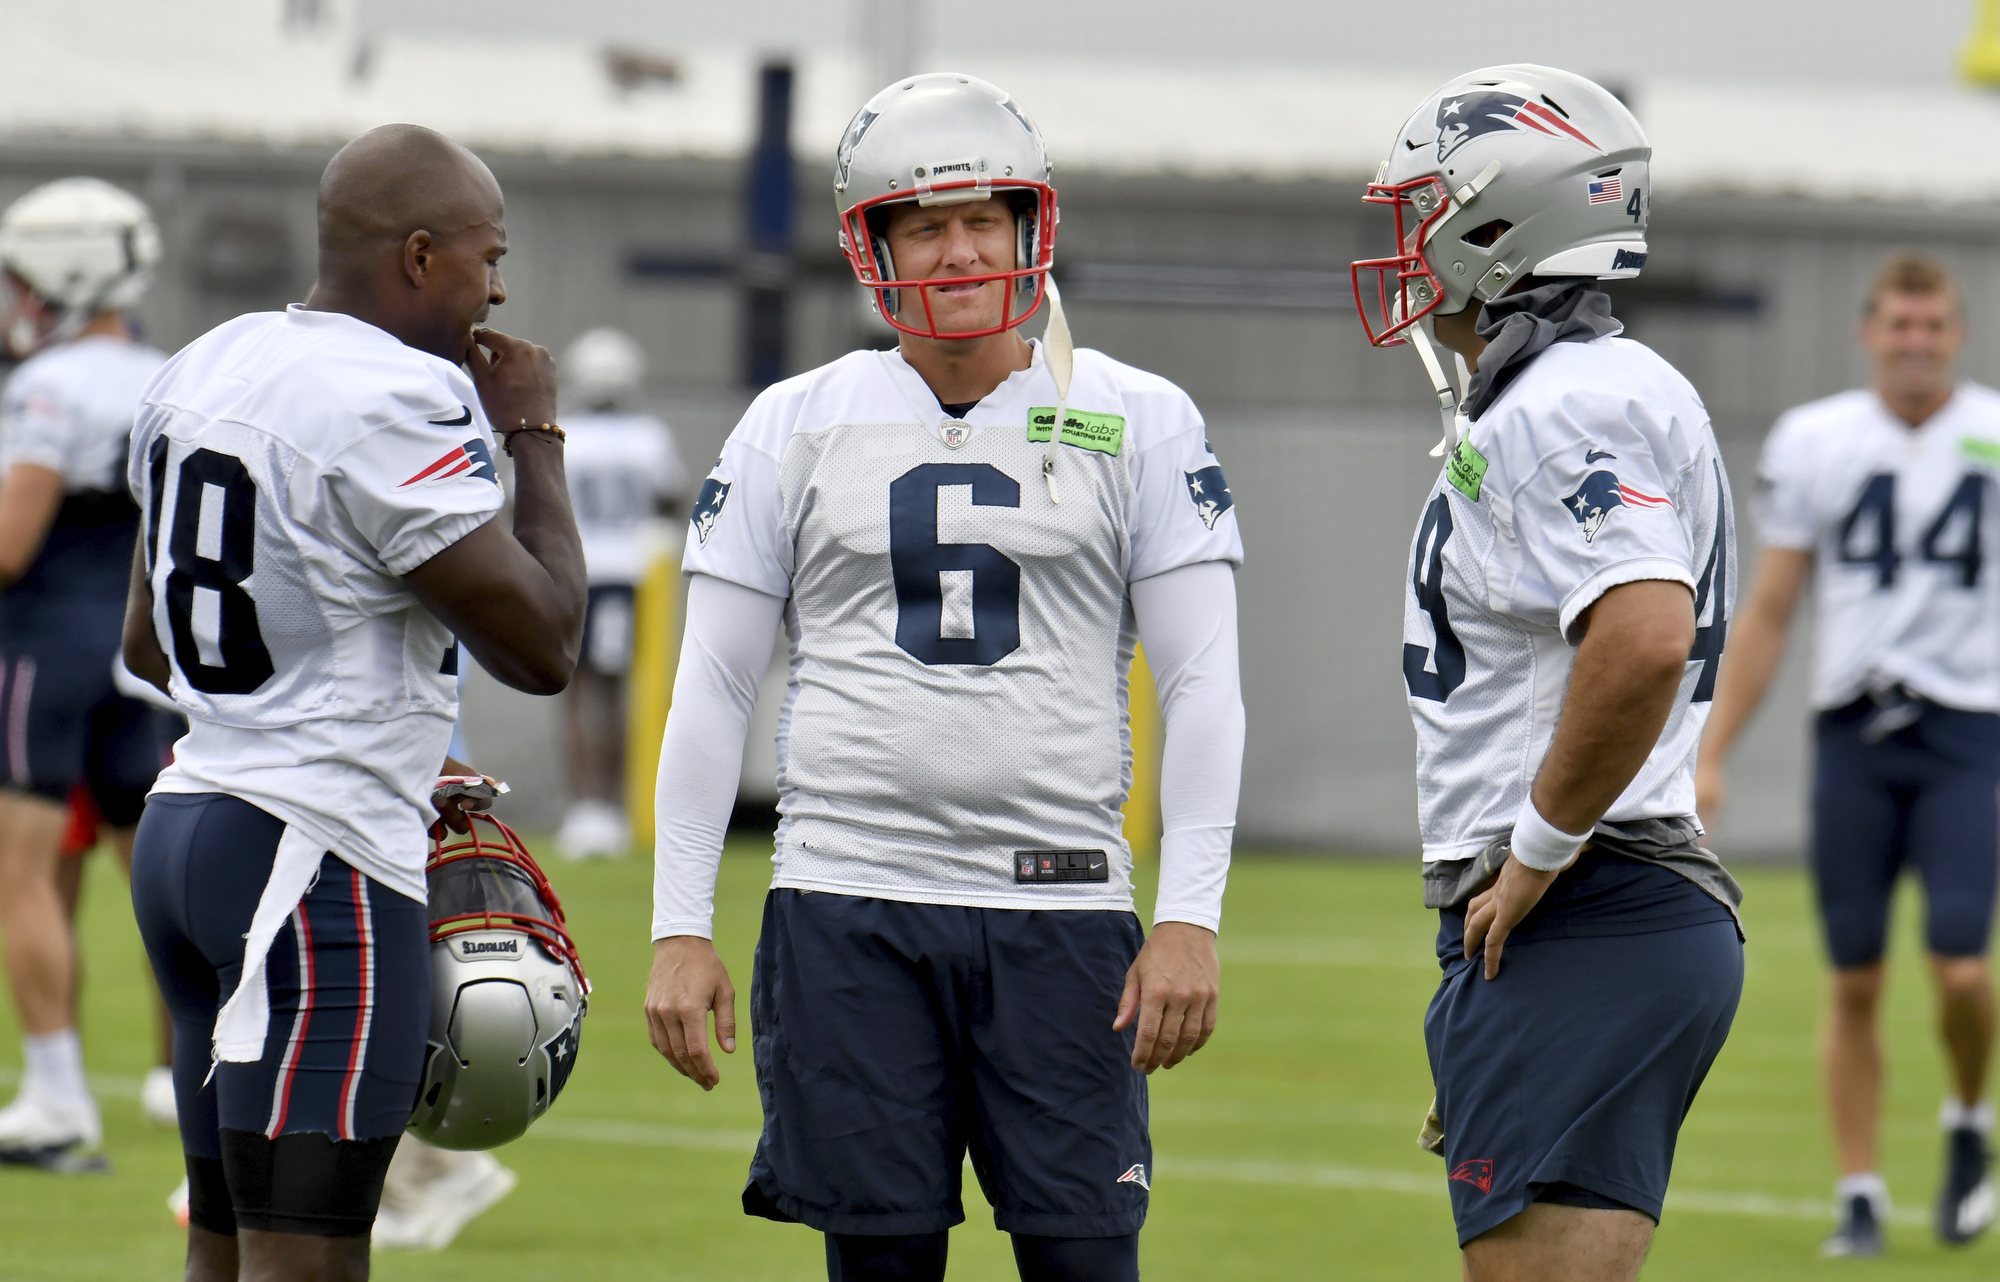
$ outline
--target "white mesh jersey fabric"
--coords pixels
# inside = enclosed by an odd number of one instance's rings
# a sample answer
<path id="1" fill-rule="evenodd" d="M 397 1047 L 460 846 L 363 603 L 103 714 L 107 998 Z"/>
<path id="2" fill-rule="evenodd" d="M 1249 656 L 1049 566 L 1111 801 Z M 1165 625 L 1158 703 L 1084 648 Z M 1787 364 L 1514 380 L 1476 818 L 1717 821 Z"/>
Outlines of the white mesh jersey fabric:
<path id="1" fill-rule="evenodd" d="M 173 669 L 169 690 L 192 724 L 158 786 L 163 791 L 222 791 L 239 795 L 308 830 L 362 870 L 420 899 L 430 793 L 457 711 L 456 678 L 445 672 L 453 638 L 404 586 L 401 576 L 487 521 L 501 505 L 491 433 L 466 374 L 353 317 L 294 308 L 238 318 L 195 341 L 169 362 L 146 392 L 132 440 L 128 482 L 145 515 L 154 629 Z"/>
<path id="2" fill-rule="evenodd" d="M 122 491 L 132 423 L 144 389 L 168 357 L 150 346 L 107 336 L 93 336 L 45 349 L 15 368 L 0 393 L 0 475 L 18 462 L 46 467 L 62 476 L 66 493 Z"/>
<path id="3" fill-rule="evenodd" d="M 1849 391 L 1793 409 L 1778 419 L 1760 458 L 1753 509 L 1765 545 L 1812 552 L 1816 624 L 1811 699 L 1817 709 L 1840 707 L 1877 686 L 1899 683 L 1936 702 L 1967 710 L 2000 712 L 2000 520 L 1984 516 L 2000 466 L 2000 392 L 1965 383 L 1942 408 L 1914 429 L 1892 414 L 1872 390 Z"/>
<path id="4" fill-rule="evenodd" d="M 1706 413 L 1692 386 L 1652 351 L 1628 339 L 1557 344 L 1539 354 L 1471 428 L 1426 498 L 1405 582 L 1403 670 L 1416 732 L 1419 817 L 1425 862 L 1468 858 L 1512 828 L 1552 739 L 1573 663 L 1572 630 L 1581 613 L 1613 586 L 1644 579 L 1682 582 L 1696 597 L 1697 638 L 1673 713 L 1645 765 L 1603 818 L 1610 822 L 1694 814 L 1694 756 L 1708 711 L 1737 578 L 1728 482 Z"/>
<path id="5" fill-rule="evenodd" d="M 738 426 L 697 502 L 684 567 L 787 598 L 791 678 L 779 729 L 780 809 L 775 886 L 970 906 L 1131 908 L 1128 854 L 1120 812 L 1130 782 L 1125 680 L 1136 641 L 1126 583 L 1190 563 L 1242 560 L 1231 502 L 1193 404 L 1171 383 L 1081 350 L 1069 401 L 1072 422 L 1121 427 L 1117 453 L 1065 445 L 1058 466 L 1062 503 L 1052 505 L 1040 473 L 1044 443 L 1031 439 L 1030 409 L 1052 416 L 1056 392 L 1036 347 L 1033 362 L 976 405 L 962 425 L 947 418 L 919 376 L 894 353 L 860 352 L 767 391 Z M 1017 850 L 1102 849 L 1111 869 L 1105 883 L 1016 884 Z"/>
<path id="6" fill-rule="evenodd" d="M 644 578 L 650 544 L 645 535 L 660 500 L 677 495 L 685 485 L 685 469 L 668 426 L 652 415 L 619 413 L 589 413 L 566 418 L 565 471 L 591 585 L 632 585 Z"/>

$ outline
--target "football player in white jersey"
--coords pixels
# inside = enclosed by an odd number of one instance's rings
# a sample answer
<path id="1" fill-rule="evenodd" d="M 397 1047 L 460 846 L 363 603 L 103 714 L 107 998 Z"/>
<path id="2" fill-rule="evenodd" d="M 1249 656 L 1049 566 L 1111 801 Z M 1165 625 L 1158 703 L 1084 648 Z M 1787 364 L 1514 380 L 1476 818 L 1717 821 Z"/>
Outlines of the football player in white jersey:
<path id="1" fill-rule="evenodd" d="M 1793 613 L 1810 581 L 1817 618 L 1810 700 L 1817 713 L 1811 861 L 1833 979 L 1825 1071 L 1840 1173 L 1838 1228 L 1823 1249 L 1833 1255 L 1880 1254 L 1889 1198 L 1875 1161 L 1882 1074 L 1877 1019 L 1891 901 L 1902 870 L 1912 866 L 1925 883 L 1926 938 L 1952 1083 L 1939 1115 L 1947 1150 L 1934 1227 L 1945 1243 L 1968 1243 L 1993 1221 L 1995 1196 L 1989 1173 L 1993 1111 L 1985 1096 L 1994 1032 L 1994 1000 L 1988 962 L 2000 852 L 2000 627 L 2000 522 L 1982 518 L 2000 465 L 2000 394 L 1954 377 L 1966 332 L 1958 292 L 1939 264 L 1903 254 L 1888 262 L 1869 293 L 1858 335 L 1871 360 L 1871 384 L 1790 410 L 1767 438 L 1757 480 L 1756 509 L 1764 548 L 1701 751 L 1701 812 L 1712 820 L 1724 799 L 1724 764 L 1735 739 L 1758 707 L 1784 651 Z"/>
<path id="2" fill-rule="evenodd" d="M 477 327 L 506 296 L 497 265 L 506 248 L 503 196 L 486 166 L 447 138 L 414 126 L 392 124 L 363 135 L 333 157 L 319 185 L 320 272 L 305 304 L 231 320 L 181 350 L 148 388 L 134 431 L 127 479 L 145 514 L 124 631 L 127 663 L 170 693 L 192 724 L 151 796 L 134 851 L 134 898 L 143 937 L 177 1025 L 175 1067 L 190 1193 L 189 1279 L 366 1277 L 370 1222 L 424 1069 L 431 986 L 425 863 L 432 794 L 456 716 L 456 637 L 502 682 L 533 693 L 559 692 L 575 664 L 584 607 L 583 563 L 563 475 L 552 360 L 534 345 Z M 513 532 L 492 518 L 502 505 L 492 454 L 497 433 L 516 459 Z"/>
<path id="3" fill-rule="evenodd" d="M 557 853 L 572 859 L 625 855 L 631 840 L 625 813 L 625 677 L 633 656 L 636 588 L 661 550 L 655 519 L 677 503 L 687 483 L 669 426 L 641 408 L 645 354 L 633 337 L 615 328 L 595 328 L 581 335 L 566 349 L 561 366 L 566 398 L 579 408 L 567 414 L 566 472 L 591 582 L 581 662 L 564 699 L 571 805 L 556 836 Z"/>
<path id="4" fill-rule="evenodd" d="M 1415 725 L 1426 906 L 1440 910 L 1440 984 L 1425 1023 L 1438 1100 L 1425 1134 L 1445 1168 L 1467 1278 L 1635 1278 L 1661 1211 L 1679 1126 L 1732 1023 L 1744 973 L 1734 880 L 1697 841 L 1693 765 L 1721 654 L 1733 576 L 1729 487 L 1706 414 L 1692 386 L 1647 347 L 1623 338 L 1598 281 L 1636 276 L 1645 262 L 1651 148 L 1633 115 L 1600 85 L 1549 67 L 1509 64 L 1454 78 L 1428 97 L 1402 128 L 1366 199 L 1395 211 L 1396 254 L 1355 264 L 1358 303 L 1372 342 L 1414 345 L 1440 397 L 1450 455 L 1420 514 L 1404 604 L 1403 674 Z M 1463 362 L 1455 388 L 1437 345 Z"/>
<path id="5" fill-rule="evenodd" d="M 1132 1282 L 1152 1171 L 1144 1074 L 1198 1051 L 1214 1028 L 1219 979 L 1215 948 L 1240 772 L 1244 724 L 1237 677 L 1233 569 L 1242 556 L 1231 497 L 1195 406 L 1172 383 L 1071 344 L 1048 278 L 1057 206 L 1041 135 L 1004 91 L 972 77 L 935 72 L 893 83 L 858 112 L 836 151 L 835 191 L 844 249 L 875 304 L 902 336 L 895 352 L 859 351 L 764 391 L 730 437 L 693 510 L 687 630 L 660 764 L 654 965 L 646 1006 L 655 1047 L 704 1089 L 718 1081 L 706 1019 L 725 1053 L 735 1049 L 734 989 L 711 943 L 713 886 L 756 689 L 782 622 L 792 666 L 779 737 L 781 821 L 752 984 L 751 1018 L 765 1126 L 743 1197 L 746 1212 L 822 1230 L 830 1279 L 941 1279 L 967 1152 L 1025 1279 Z M 1165 716 L 1161 880 L 1150 940 L 1135 917 L 1121 813 L 1131 771 L 1125 675 L 1139 639 L 1158 680 Z M 1019 335 L 1047 295 L 1052 315 L 1042 342 Z"/>
<path id="6" fill-rule="evenodd" d="M 99 179 L 78 177 L 38 186 L 0 215 L 0 258 L 10 302 L 3 330 L 9 348 L 26 358 L 0 391 L 0 731 L 0 925 L 9 979 L 24 1032 L 26 1071 L 17 1100 L 0 1112 L 0 1152 L 8 1160 L 62 1169 L 86 1162 L 101 1133 L 97 1110 L 86 1082 L 73 1006 L 77 974 L 59 854 L 72 792 L 87 784 L 121 860 L 129 861 L 134 829 L 161 761 L 162 731 L 156 712 L 119 692 L 114 678 L 129 559 L 140 516 L 122 481 L 133 412 L 165 354 L 134 339 L 126 311 L 140 300 L 159 254 L 159 236 L 143 203 Z"/>

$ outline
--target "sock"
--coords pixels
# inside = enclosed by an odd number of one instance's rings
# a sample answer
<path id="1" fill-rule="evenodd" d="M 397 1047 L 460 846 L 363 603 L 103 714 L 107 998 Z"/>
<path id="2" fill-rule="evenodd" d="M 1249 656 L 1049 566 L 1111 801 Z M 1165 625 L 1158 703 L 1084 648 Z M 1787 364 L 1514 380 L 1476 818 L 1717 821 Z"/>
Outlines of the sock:
<path id="1" fill-rule="evenodd" d="M 29 1035 L 24 1038 L 26 1069 L 24 1087 L 36 1091 L 52 1102 L 65 1107 L 89 1103 L 90 1094 L 85 1080 L 79 1035 L 76 1029 L 70 1028 L 46 1035 Z"/>
<path id="2" fill-rule="evenodd" d="M 1886 1183 L 1878 1173 L 1867 1172 L 1843 1176 L 1836 1184 L 1836 1200 L 1844 1207 L 1848 1200 L 1856 1195 L 1867 1197 L 1875 1210 L 1878 1219 L 1886 1219 L 1889 1211 L 1889 1199 Z"/>
<path id="3" fill-rule="evenodd" d="M 1941 1105 L 1939 1119 L 1940 1128 L 1948 1131 L 1968 1128 L 1977 1130 L 1983 1134 L 1991 1134 L 1994 1124 L 1994 1112 L 1992 1104 L 1986 1100 L 1974 1105 L 1969 1105 L 1953 1097 L 1947 1096 Z"/>

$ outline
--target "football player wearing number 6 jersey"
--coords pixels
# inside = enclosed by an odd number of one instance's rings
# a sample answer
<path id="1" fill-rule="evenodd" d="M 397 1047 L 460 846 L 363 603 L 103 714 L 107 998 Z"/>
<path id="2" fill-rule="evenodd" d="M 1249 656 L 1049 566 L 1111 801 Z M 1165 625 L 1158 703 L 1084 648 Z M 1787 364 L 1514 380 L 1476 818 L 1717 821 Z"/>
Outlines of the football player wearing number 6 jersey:
<path id="1" fill-rule="evenodd" d="M 425 863 L 432 796 L 457 714 L 455 636 L 503 683 L 538 694 L 560 691 L 576 663 L 585 600 L 584 564 L 564 482 L 552 360 L 540 347 L 477 326 L 507 297 L 497 266 L 506 245 L 502 193 L 484 164 L 440 134 L 395 124 L 364 134 L 333 157 L 319 185 L 319 276 L 304 305 L 232 320 L 184 348 L 148 387 L 132 438 L 128 481 L 145 514 L 129 595 L 123 650 L 133 670 L 167 690 L 192 723 L 150 799 L 134 849 L 133 892 L 142 934 L 176 1023 L 175 1077 L 189 1182 L 189 1279 L 347 1279 L 367 1276 L 369 1235 L 389 1161 L 407 1124 L 425 1064 L 431 985 Z M 516 459 L 513 532 L 493 518 L 503 502 L 493 463 L 496 433 Z"/>
<path id="2" fill-rule="evenodd" d="M 646 1007 L 655 1047 L 704 1089 L 717 1083 L 706 1017 L 725 1053 L 735 1049 L 734 989 L 711 943 L 714 881 L 755 691 L 782 622 L 792 666 L 779 740 L 781 820 L 752 981 L 751 1020 L 765 1124 L 743 1197 L 746 1212 L 821 1229 L 834 1282 L 942 1279 L 966 1153 L 1029 1282 L 1135 1282 L 1152 1165 L 1145 1074 L 1197 1052 L 1214 1028 L 1219 980 L 1216 943 L 1244 739 L 1236 662 L 1233 568 L 1242 558 L 1232 499 L 1195 407 L 1175 385 L 1089 350 L 1072 350 L 1048 273 L 1057 213 L 1043 139 L 1018 105 L 990 83 L 941 72 L 898 81 L 866 103 L 838 147 L 834 188 L 849 262 L 901 340 L 895 352 L 860 351 L 766 390 L 743 418 L 697 497 L 684 565 L 692 575 L 681 663 L 660 762 L 654 963 Z M 1131 778 L 1126 673 L 1140 639 L 1159 684 L 1165 721 L 1161 879 L 1150 940 L 1136 919 L 1120 811 Z M 1048 331 L 1032 344 L 1016 328 L 1047 302 Z"/>
<path id="3" fill-rule="evenodd" d="M 1420 515 L 1410 560 L 1402 667 L 1417 738 L 1425 906 L 1438 910 L 1441 981 L 1424 1026 L 1437 1095 L 1425 1142 L 1441 1154 L 1468 1279 L 1567 1278 L 1619 1282 L 1636 1277 L 1660 1215 L 1680 1124 L 1730 1028 L 1744 976 L 1735 882 L 1697 839 L 1693 762 L 1721 656 L 1734 572 L 1729 488 L 1706 413 L 1690 384 L 1648 348 L 1623 338 L 1598 280 L 1636 276 L 1645 262 L 1650 145 L 1629 111 L 1598 84 L 1548 67 L 1511 64 L 1448 81 L 1407 120 L 1366 199 L 1395 212 L 1396 254 L 1354 264 L 1363 322 L 1377 344 L 1406 340 L 1422 358 L 1444 409 L 1449 455 Z M 1436 346 L 1460 358 L 1471 378 L 1454 388 Z"/>
<path id="4" fill-rule="evenodd" d="M 1817 723 L 1810 862 L 1833 976 L 1826 1070 L 1838 1162 L 1839 1227 L 1823 1249 L 1833 1255 L 1880 1254 L 1889 1199 L 1875 1160 L 1882 1069 L 1876 1022 L 1890 909 L 1900 872 L 1913 867 L 1925 885 L 1925 931 L 1952 1083 L 1939 1115 L 1947 1151 L 1934 1228 L 1944 1242 L 1961 1245 L 1981 1233 L 1994 1217 L 1995 1193 L 1989 1174 L 1992 1107 L 1984 1096 L 1995 1029 L 1988 961 L 2000 852 L 2000 619 L 2000 521 L 1984 517 L 2000 462 L 2000 394 L 1954 378 L 1965 331 L 1959 294 L 1938 263 L 1906 254 L 1887 263 L 1868 294 L 1858 336 L 1872 363 L 1871 385 L 1787 411 L 1767 438 L 1757 478 L 1756 510 L 1764 547 L 1702 749 L 1701 812 L 1712 821 L 1724 800 L 1723 762 L 1761 700 L 1785 648 L 1792 614 L 1809 580 L 1818 621 L 1810 692 Z"/>

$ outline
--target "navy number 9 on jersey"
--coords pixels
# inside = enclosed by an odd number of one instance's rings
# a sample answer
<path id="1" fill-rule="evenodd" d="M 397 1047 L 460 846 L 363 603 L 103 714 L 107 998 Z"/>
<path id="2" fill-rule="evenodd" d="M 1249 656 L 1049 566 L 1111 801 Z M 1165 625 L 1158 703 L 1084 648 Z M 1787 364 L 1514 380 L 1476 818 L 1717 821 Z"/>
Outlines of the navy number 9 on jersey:
<path id="1" fill-rule="evenodd" d="M 1417 607 L 1431 617 L 1435 639 L 1435 649 L 1405 643 L 1403 650 L 1403 668 L 1410 696 L 1442 702 L 1466 679 L 1466 651 L 1449 624 L 1443 584 L 1443 552 L 1454 528 L 1447 496 L 1439 494 L 1425 511 L 1416 544 L 1412 582 Z M 1430 667 L 1435 655 L 1435 671 Z"/>
<path id="2" fill-rule="evenodd" d="M 970 485 L 973 506 L 1019 508 L 1019 484 L 991 464 L 923 464 L 891 483 L 890 536 L 891 564 L 898 609 L 895 643 L 925 665 L 991 665 L 1019 648 L 1020 566 L 990 545 L 938 542 L 938 492 L 941 487 Z M 970 574 L 970 635 L 945 636 L 945 588 L 943 572 Z M 955 619 L 954 632 L 965 630 Z"/>
<path id="3" fill-rule="evenodd" d="M 165 543 L 172 568 L 165 585 L 165 603 L 175 662 L 190 687 L 211 694 L 242 694 L 254 691 L 273 675 L 274 665 L 260 632 L 254 601 L 241 585 L 253 571 L 256 486 L 240 459 L 205 448 L 190 453 L 179 467 L 172 524 Z M 149 560 L 157 564 L 160 554 L 160 512 L 166 480 L 166 440 L 157 439 L 148 458 L 151 489 L 148 518 Z"/>

